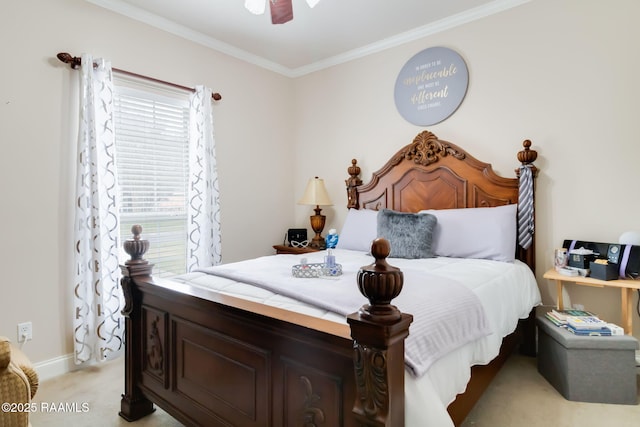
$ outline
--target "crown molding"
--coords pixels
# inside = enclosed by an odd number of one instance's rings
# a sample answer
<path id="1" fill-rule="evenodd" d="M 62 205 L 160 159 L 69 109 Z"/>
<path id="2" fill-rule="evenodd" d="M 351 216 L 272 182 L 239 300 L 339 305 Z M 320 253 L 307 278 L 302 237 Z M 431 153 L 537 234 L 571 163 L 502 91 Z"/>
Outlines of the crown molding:
<path id="1" fill-rule="evenodd" d="M 167 19 L 133 6 L 121 0 L 85 0 L 88 2 L 186 39 L 230 56 L 291 78 L 299 77 L 337 65 L 341 64 L 395 47 L 453 28 L 463 25 L 532 1 L 533 0 L 497 0 L 426 25 L 335 56 L 300 67 L 294 69 L 286 67 L 260 56 L 248 52 Z"/>
<path id="2" fill-rule="evenodd" d="M 308 65 L 294 69 L 289 69 L 290 77 L 299 77 L 317 71 L 354 60 L 411 42 L 435 34 L 472 22 L 532 1 L 533 0 L 496 0 L 496 1 L 459 13 L 429 24 L 379 41 Z"/>

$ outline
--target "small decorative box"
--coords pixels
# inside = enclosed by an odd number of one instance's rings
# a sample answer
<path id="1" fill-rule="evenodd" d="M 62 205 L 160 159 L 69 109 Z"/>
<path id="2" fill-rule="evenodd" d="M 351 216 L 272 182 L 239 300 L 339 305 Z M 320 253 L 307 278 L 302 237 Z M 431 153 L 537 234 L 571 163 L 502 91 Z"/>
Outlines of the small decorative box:
<path id="1" fill-rule="evenodd" d="M 619 278 L 619 268 L 618 264 L 607 263 L 609 264 L 593 262 L 593 260 L 590 264 L 590 276 L 593 278 L 606 281 L 611 280 L 615 280 Z"/>
<path id="2" fill-rule="evenodd" d="M 338 276 L 342 274 L 342 265 L 337 263 L 332 266 L 328 266 L 324 263 L 308 263 L 306 264 L 297 264 L 292 267 L 292 273 L 293 277 L 300 278 L 317 278 L 323 276 Z"/>

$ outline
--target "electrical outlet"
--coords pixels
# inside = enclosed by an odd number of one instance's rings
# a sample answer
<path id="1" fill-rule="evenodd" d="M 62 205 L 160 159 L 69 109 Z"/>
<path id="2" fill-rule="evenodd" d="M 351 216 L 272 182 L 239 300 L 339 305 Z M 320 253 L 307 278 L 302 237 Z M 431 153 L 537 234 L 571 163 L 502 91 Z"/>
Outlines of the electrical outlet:
<path id="1" fill-rule="evenodd" d="M 18 323 L 18 342 L 23 342 L 27 341 L 32 340 L 33 337 L 32 332 L 32 322 L 26 322 L 22 323 Z"/>
<path id="2" fill-rule="evenodd" d="M 582 310 L 583 312 L 585 308 L 583 304 L 581 304 L 575 303 L 574 305 L 573 303 L 573 308 L 577 310 Z"/>

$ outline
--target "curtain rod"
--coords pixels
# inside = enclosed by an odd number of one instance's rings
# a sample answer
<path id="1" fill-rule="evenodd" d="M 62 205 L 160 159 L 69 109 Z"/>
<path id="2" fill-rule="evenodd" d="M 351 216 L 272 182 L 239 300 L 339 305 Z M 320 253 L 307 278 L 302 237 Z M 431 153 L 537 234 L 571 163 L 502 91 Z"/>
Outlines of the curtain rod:
<path id="1" fill-rule="evenodd" d="M 116 68 L 112 68 L 113 71 L 130 76 L 140 78 L 151 81 L 171 86 L 177 88 L 193 92 L 195 91 L 195 89 L 177 84 L 157 79 L 143 75 Z M 81 65 L 81 58 L 72 56 L 68 53 L 58 53 L 57 58 L 62 62 L 70 64 L 72 69 L 78 69 Z M 222 96 L 217 92 L 212 94 L 213 100 L 218 101 L 222 99 Z"/>

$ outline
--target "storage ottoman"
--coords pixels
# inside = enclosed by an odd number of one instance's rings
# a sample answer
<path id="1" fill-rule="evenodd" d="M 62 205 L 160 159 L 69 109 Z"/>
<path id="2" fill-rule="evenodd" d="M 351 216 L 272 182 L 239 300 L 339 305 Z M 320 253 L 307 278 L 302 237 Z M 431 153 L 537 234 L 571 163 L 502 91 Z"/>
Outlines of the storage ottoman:
<path id="1" fill-rule="evenodd" d="M 566 399 L 574 401 L 625 404 L 637 404 L 637 387 L 635 359 L 635 351 L 638 347 L 638 342 L 633 336 L 576 336 L 564 328 L 554 325 L 542 314 L 538 314 L 536 321 L 538 328 L 538 370 Z"/>

